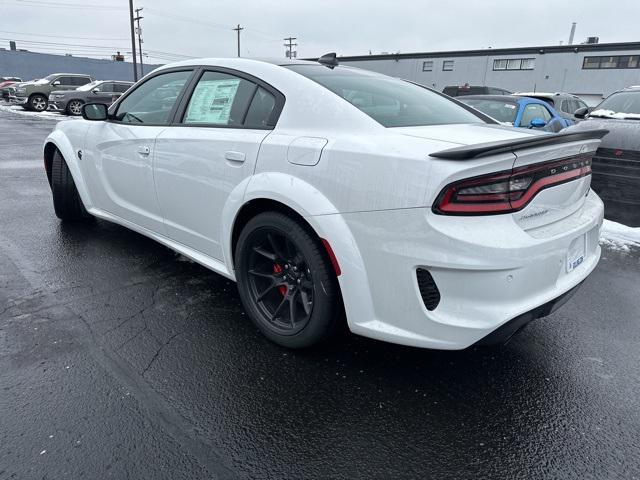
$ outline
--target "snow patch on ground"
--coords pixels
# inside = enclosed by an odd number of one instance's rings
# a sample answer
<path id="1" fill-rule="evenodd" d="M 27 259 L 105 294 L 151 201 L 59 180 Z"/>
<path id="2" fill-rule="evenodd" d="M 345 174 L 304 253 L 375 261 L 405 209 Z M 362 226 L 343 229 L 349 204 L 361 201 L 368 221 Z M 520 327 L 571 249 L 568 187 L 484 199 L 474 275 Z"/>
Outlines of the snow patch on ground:
<path id="1" fill-rule="evenodd" d="M 600 240 L 601 245 L 606 246 L 613 250 L 630 251 L 631 247 L 640 247 L 640 227 L 632 227 L 605 219 L 602 228 Z"/>
<path id="2" fill-rule="evenodd" d="M 0 104 L 0 111 L 21 115 L 26 117 L 37 118 L 56 121 L 63 121 L 73 119 L 73 117 L 68 117 L 59 113 L 50 111 L 40 112 L 27 111 L 18 105 L 13 105 L 4 103 L 6 104 Z"/>

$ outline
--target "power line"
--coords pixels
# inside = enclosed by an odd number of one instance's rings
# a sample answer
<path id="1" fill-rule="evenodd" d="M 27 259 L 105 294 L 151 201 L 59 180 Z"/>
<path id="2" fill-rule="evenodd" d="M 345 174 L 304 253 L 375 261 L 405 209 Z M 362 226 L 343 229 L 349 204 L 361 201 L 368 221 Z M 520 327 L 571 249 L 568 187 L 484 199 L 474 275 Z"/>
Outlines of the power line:
<path id="1" fill-rule="evenodd" d="M 114 41 L 128 40 L 128 38 L 112 38 L 90 37 L 68 36 L 47 34 L 33 33 L 29 33 L 10 31 L 1 31 L 0 29 L 0 33 L 9 34 L 13 34 L 30 36 L 41 37 L 55 38 L 74 39 L 95 40 Z"/>
<path id="2" fill-rule="evenodd" d="M 18 7 L 32 7 L 64 9 L 85 9 L 109 11 L 115 12 L 118 11 L 122 11 L 120 8 L 106 5 L 98 5 L 94 4 L 90 5 L 86 4 L 58 3 L 49 3 L 38 0 L 4 0 L 7 1 L 17 2 L 8 4 L 9 6 Z"/>

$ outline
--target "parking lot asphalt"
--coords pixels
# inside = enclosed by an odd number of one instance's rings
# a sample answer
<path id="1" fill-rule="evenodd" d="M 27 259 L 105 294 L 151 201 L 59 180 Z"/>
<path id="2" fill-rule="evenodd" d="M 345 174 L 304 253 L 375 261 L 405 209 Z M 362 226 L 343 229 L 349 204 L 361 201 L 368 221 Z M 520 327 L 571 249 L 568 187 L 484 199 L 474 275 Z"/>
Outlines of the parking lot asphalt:
<path id="1" fill-rule="evenodd" d="M 307 351 L 286 351 L 262 338 L 243 312 L 234 284 L 140 235 L 103 221 L 88 225 L 61 224 L 55 217 L 41 158 L 41 143 L 55 124 L 54 120 L 12 113 L 0 110 L 0 479 L 125 478 L 181 479 L 218 478 L 331 479 L 378 478 L 519 478 L 640 479 L 640 252 L 603 249 L 603 260 L 575 297 L 553 316 L 536 321 L 504 347 L 456 352 L 438 352 L 395 346 L 347 334 L 326 345 Z"/>

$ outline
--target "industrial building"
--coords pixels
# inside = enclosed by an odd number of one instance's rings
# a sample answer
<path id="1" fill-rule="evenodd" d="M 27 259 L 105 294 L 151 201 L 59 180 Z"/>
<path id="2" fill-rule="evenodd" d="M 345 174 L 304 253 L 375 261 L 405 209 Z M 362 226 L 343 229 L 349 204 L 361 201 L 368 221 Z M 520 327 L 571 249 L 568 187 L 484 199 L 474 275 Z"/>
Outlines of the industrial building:
<path id="1" fill-rule="evenodd" d="M 566 92 L 581 96 L 591 106 L 611 93 L 628 86 L 640 84 L 640 42 L 594 43 L 532 47 L 433 52 L 382 54 L 358 56 L 347 56 L 339 58 L 340 63 L 411 80 L 434 88 L 440 91 L 447 85 L 482 85 L 502 88 L 513 91 Z"/>
<path id="2" fill-rule="evenodd" d="M 42 78 L 52 73 L 60 72 L 86 74 L 98 79 L 124 80 L 129 81 L 133 80 L 133 67 L 131 63 L 120 61 L 104 59 L 99 59 L 77 56 L 40 53 L 23 50 L 17 50 L 0 48 L 0 76 L 18 77 L 27 80 Z M 145 65 L 144 70 L 145 75 L 160 65 Z M 140 71 L 140 65 L 137 70 Z"/>

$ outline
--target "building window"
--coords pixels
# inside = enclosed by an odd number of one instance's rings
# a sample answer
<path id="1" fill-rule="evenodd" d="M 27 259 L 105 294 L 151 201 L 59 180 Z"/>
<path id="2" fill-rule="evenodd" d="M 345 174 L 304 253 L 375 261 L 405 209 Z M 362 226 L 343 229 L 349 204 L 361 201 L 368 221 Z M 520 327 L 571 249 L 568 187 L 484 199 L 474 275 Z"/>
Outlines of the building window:
<path id="1" fill-rule="evenodd" d="M 624 55 L 620 56 L 604 56 L 584 57 L 582 69 L 616 69 L 639 68 L 640 64 L 639 63 L 640 56 L 636 55 Z"/>
<path id="2" fill-rule="evenodd" d="M 428 61 L 423 61 L 422 70 L 424 72 L 431 72 L 433 69 L 433 60 L 426 60 Z"/>
<path id="3" fill-rule="evenodd" d="M 493 71 L 510 70 L 533 70 L 535 67 L 535 58 L 516 58 L 514 59 L 495 59 L 493 65 Z"/>
<path id="4" fill-rule="evenodd" d="M 497 59 L 495 60 L 494 61 L 493 70 L 506 70 L 507 64 L 507 60 L 505 59 Z"/>
<path id="5" fill-rule="evenodd" d="M 533 58 L 523 58 L 521 64 L 521 70 L 533 70 L 535 67 L 535 59 Z"/>
<path id="6" fill-rule="evenodd" d="M 443 64 L 442 69 L 444 71 L 453 71 L 454 69 L 454 61 L 452 60 L 443 60 Z"/>

